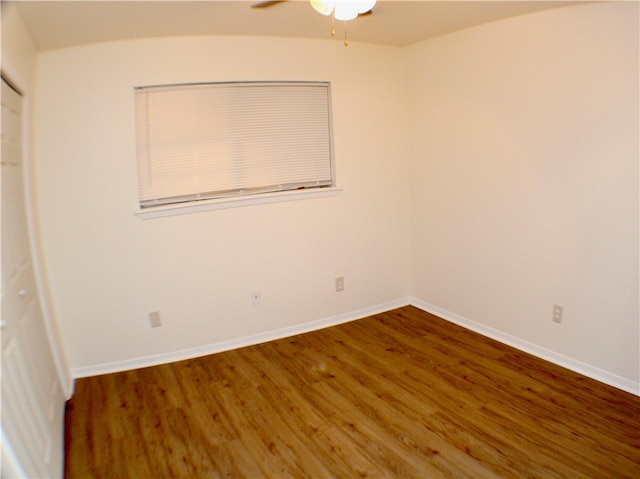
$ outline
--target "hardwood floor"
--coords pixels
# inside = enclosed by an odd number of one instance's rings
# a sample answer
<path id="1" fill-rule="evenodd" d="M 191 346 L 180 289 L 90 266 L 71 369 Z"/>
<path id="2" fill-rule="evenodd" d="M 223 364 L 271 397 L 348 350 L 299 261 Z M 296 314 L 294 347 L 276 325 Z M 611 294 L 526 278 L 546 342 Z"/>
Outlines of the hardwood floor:
<path id="1" fill-rule="evenodd" d="M 425 478 L 454 477 L 489 478 L 640 478 L 640 398 L 607 386 L 468 331 L 412 307 L 407 307 L 320 331 L 188 361 L 78 380 L 74 397 L 68 403 L 66 419 L 66 478 L 192 478 L 243 477 L 303 478 L 402 477 Z"/>

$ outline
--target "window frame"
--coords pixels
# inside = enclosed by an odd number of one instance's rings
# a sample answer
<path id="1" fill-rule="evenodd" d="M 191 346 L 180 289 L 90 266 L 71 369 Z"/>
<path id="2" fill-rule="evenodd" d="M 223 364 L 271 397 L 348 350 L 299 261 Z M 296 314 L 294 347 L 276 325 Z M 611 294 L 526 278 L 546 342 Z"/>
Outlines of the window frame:
<path id="1" fill-rule="evenodd" d="M 180 203 L 160 206 L 149 207 L 135 211 L 135 215 L 139 218 L 144 220 L 158 218 L 194 213 L 249 206 L 294 201 L 298 201 L 308 199 L 332 197 L 336 196 L 344 190 L 340 187 L 335 186 L 333 187 L 311 188 L 307 189 L 248 195 L 244 196 L 223 198 Z"/>
<path id="2" fill-rule="evenodd" d="M 136 142 L 138 170 L 138 208 L 135 215 L 143 219 L 220 209 L 319 197 L 335 196 L 342 190 L 336 187 L 336 183 L 331 82 L 327 81 L 228 81 L 222 82 L 182 83 L 174 84 L 138 86 L 134 88 L 136 107 Z M 214 196 L 199 198 L 201 192 L 190 193 L 193 199 L 177 198 L 173 202 L 170 197 L 161 198 L 155 205 L 153 200 L 143 200 L 141 196 L 140 160 L 139 156 L 140 146 L 139 140 L 140 136 L 139 125 L 144 125 L 143 137 L 147 136 L 150 119 L 146 116 L 142 122 L 139 116 L 138 101 L 147 101 L 136 96 L 141 92 L 150 91 L 156 88 L 160 90 L 187 88 L 205 88 L 210 85 L 214 88 L 237 87 L 283 86 L 288 87 L 297 86 L 306 87 L 321 86 L 326 88 L 327 101 L 326 112 L 328 145 L 325 151 L 328 155 L 328 163 L 323 163 L 328 169 L 329 177 L 324 177 L 329 183 L 293 188 L 283 187 L 279 190 L 263 190 L 259 188 L 247 190 L 240 188 L 230 195 L 223 190 L 216 191 Z M 148 152 L 149 146 L 144 145 L 144 151 Z"/>

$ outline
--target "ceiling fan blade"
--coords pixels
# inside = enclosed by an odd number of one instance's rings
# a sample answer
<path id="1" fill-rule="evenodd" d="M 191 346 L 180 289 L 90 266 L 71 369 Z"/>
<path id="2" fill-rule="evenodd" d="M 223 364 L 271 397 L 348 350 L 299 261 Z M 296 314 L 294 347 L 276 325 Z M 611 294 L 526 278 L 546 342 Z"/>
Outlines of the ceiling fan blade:
<path id="1" fill-rule="evenodd" d="M 287 0 L 266 0 L 251 5 L 251 8 L 257 9 L 261 9 L 271 7 L 277 4 L 282 3 Z"/>

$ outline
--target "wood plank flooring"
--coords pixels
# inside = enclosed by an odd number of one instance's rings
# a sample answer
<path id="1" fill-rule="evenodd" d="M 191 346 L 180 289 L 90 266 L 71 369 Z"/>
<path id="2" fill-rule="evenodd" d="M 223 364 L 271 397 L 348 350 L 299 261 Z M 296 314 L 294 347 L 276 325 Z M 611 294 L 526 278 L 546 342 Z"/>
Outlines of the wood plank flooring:
<path id="1" fill-rule="evenodd" d="M 468 331 L 410 306 L 350 323 L 302 335 L 188 361 L 77 380 L 75 396 L 68 402 L 66 418 L 66 478 L 350 478 L 367 477 L 390 478 L 640 478 L 640 398 L 607 386 Z"/>

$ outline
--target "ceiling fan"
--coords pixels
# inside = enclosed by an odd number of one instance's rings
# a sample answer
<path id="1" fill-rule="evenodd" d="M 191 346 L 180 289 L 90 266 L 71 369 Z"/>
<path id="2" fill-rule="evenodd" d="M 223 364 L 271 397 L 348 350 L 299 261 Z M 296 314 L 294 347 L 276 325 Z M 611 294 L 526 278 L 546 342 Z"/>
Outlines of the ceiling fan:
<path id="1" fill-rule="evenodd" d="M 251 5 L 251 8 L 258 9 L 262 9 L 274 6 L 275 5 L 281 3 L 283 3 L 288 0 L 266 0 Z"/>
<path id="2" fill-rule="evenodd" d="M 350 20 L 359 16 L 365 16 L 373 13 L 373 7 L 377 1 L 374 0 L 310 0 L 311 6 L 320 13 L 327 16 L 334 12 L 337 20 Z M 262 9 L 271 7 L 281 3 L 284 3 L 290 0 L 264 0 L 251 5 L 251 8 L 258 9 Z M 351 18 L 344 18 L 347 16 Z"/>
<path id="3" fill-rule="evenodd" d="M 331 36 L 335 36 L 335 20 L 344 21 L 345 29 L 344 45 L 348 47 L 348 42 L 346 30 L 346 21 L 355 19 L 360 16 L 366 16 L 372 14 L 374 5 L 376 4 L 376 0 L 310 0 L 311 6 L 319 13 L 326 16 L 331 16 L 332 22 Z M 264 0 L 251 5 L 251 8 L 258 9 L 265 9 L 287 1 L 288 0 Z"/>

